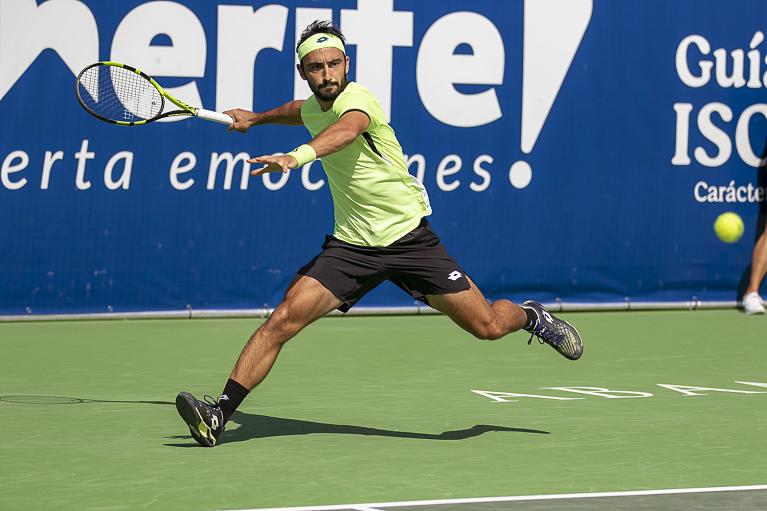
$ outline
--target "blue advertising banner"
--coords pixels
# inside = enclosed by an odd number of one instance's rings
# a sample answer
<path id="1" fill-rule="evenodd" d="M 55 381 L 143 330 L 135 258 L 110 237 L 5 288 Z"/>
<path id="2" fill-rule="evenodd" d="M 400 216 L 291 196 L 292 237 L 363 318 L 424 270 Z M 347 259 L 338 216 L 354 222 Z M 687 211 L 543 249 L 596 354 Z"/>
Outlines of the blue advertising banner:
<path id="1" fill-rule="evenodd" d="M 192 119 L 130 127 L 111 126 L 88 115 L 75 101 L 74 78 L 87 64 L 109 59 L 137 66 L 182 100 L 216 111 L 237 107 L 260 111 L 311 94 L 295 70 L 295 43 L 302 29 L 314 19 L 332 19 L 347 36 L 351 78 L 371 89 L 380 101 L 404 149 L 411 173 L 427 187 L 434 213 L 429 219 L 448 249 L 489 298 L 536 299 L 547 302 L 735 301 L 747 275 L 767 183 L 760 163 L 767 149 L 767 78 L 766 3 L 761 0 L 475 0 L 411 0 L 149 1 L 1 0 L 0 17 L 0 315 L 274 307 L 298 268 L 318 253 L 325 234 L 333 230 L 331 197 L 320 161 L 285 174 L 249 177 L 248 156 L 285 152 L 310 139 L 303 127 L 262 126 L 240 135 L 219 124 Z M 746 224 L 743 239 L 728 245 L 714 236 L 713 220 L 726 210 L 738 213 Z M 387 283 L 371 293 L 360 305 L 412 305 L 412 299 Z"/>

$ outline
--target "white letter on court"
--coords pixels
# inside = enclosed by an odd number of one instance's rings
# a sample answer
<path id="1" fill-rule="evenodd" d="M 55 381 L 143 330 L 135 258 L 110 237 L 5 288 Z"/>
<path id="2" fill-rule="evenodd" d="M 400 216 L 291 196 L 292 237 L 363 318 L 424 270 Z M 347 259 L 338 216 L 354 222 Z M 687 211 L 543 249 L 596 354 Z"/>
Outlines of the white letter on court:
<path id="1" fill-rule="evenodd" d="M 573 387 L 548 387 L 544 389 L 565 391 L 607 398 L 637 398 L 652 397 L 653 393 L 632 391 L 619 391 L 596 387 L 586 387 L 577 386 Z"/>
<path id="2" fill-rule="evenodd" d="M 570 398 L 551 396 L 537 395 L 514 393 L 473 390 L 471 392 L 487 397 L 497 402 L 517 402 L 517 400 L 505 399 L 508 397 L 524 397 L 557 400 L 579 400 L 585 398 Z"/>
<path id="3" fill-rule="evenodd" d="M 724 392 L 728 393 L 751 394 L 763 394 L 767 392 L 759 391 L 750 391 L 727 389 L 692 386 L 665 384 L 658 384 L 658 386 L 681 393 L 686 396 L 699 396 L 708 395 L 705 393 L 697 393 L 701 391 Z"/>
<path id="4" fill-rule="evenodd" d="M 736 381 L 736 383 L 760 387 L 767 388 L 767 383 L 754 382 L 742 381 Z"/>

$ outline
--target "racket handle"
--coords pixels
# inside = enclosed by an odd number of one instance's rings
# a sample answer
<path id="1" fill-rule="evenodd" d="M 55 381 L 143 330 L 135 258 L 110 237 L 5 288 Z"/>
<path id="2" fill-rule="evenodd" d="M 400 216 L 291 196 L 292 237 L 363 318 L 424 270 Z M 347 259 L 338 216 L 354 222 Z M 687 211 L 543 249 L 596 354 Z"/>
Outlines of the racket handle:
<path id="1" fill-rule="evenodd" d="M 234 121 L 232 117 L 226 114 L 221 113 L 214 111 L 206 110 L 199 107 L 196 111 L 196 116 L 203 119 L 217 122 L 229 125 L 233 123 Z"/>

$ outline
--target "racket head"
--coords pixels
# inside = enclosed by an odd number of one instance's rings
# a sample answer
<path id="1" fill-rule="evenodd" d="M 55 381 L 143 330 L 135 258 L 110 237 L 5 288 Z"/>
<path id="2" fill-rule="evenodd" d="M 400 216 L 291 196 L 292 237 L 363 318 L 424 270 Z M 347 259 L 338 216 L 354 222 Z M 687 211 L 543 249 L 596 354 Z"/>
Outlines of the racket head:
<path id="1" fill-rule="evenodd" d="M 130 126 L 144 124 L 170 115 L 193 114 L 184 110 L 164 112 L 165 100 L 161 87 L 150 77 L 134 67 L 115 62 L 99 62 L 88 66 L 79 73 L 76 80 L 76 96 L 81 106 L 89 113 L 99 119 L 113 124 Z"/>

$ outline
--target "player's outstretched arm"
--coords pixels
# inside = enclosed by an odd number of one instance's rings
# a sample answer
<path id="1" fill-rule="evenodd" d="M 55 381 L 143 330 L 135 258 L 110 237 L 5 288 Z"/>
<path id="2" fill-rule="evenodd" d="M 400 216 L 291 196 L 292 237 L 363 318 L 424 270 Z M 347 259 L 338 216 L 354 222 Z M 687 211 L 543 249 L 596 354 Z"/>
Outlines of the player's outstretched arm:
<path id="1" fill-rule="evenodd" d="M 359 111 L 351 111 L 346 113 L 337 121 L 318 134 L 314 139 L 287 154 L 281 155 L 276 154 L 259 156 L 248 160 L 248 163 L 259 163 L 265 166 L 251 171 L 251 175 L 256 176 L 266 173 L 275 172 L 285 172 L 296 168 L 316 159 L 336 152 L 347 146 L 369 126 L 369 119 L 367 115 Z"/>
<path id="2" fill-rule="evenodd" d="M 242 109 L 235 109 L 224 111 L 233 118 L 235 122 L 228 127 L 229 132 L 234 130 L 244 133 L 252 126 L 266 124 L 301 125 L 303 124 L 300 113 L 304 100 L 295 100 L 265 112 L 254 112 Z"/>
<path id="3" fill-rule="evenodd" d="M 334 123 L 327 127 L 321 132 L 308 144 L 314 148 L 317 159 L 336 152 L 342 149 L 351 143 L 368 128 L 370 121 L 369 117 L 361 111 L 354 110 L 345 113 Z"/>

